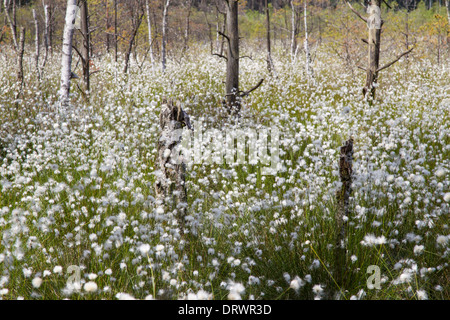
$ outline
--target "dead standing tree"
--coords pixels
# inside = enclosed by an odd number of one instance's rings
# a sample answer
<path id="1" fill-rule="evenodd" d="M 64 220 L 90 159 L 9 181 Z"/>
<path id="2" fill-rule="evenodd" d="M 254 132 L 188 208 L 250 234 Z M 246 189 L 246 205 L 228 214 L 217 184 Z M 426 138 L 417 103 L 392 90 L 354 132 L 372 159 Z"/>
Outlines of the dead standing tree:
<path id="1" fill-rule="evenodd" d="M 363 90 L 363 94 L 366 99 L 369 97 L 373 100 L 375 99 L 375 95 L 378 77 L 379 72 L 389 67 L 405 55 L 410 53 L 413 49 L 413 48 L 401 54 L 393 61 L 382 67 L 379 67 L 380 53 L 381 39 L 382 27 L 384 22 L 381 18 L 381 11 L 380 7 L 382 1 L 387 4 L 385 0 L 370 0 L 367 11 L 369 14 L 368 18 L 363 17 L 358 11 L 354 9 L 350 3 L 346 0 L 346 2 L 352 11 L 362 20 L 367 24 L 369 30 L 367 43 L 368 45 L 368 63 L 366 68 L 360 67 L 362 69 L 366 71 L 366 82 Z"/>
<path id="2" fill-rule="evenodd" d="M 192 130 L 188 114 L 181 108 L 181 103 L 179 102 L 175 105 L 171 100 L 167 101 L 164 97 L 161 108 L 160 117 L 160 121 L 161 133 L 159 137 L 157 146 L 158 154 L 157 163 L 159 170 L 156 178 L 155 189 L 157 197 L 157 205 L 165 205 L 165 209 L 174 212 L 177 219 L 180 225 L 182 235 L 184 232 L 184 219 L 187 209 L 187 194 L 185 184 L 185 179 L 186 165 L 182 160 L 177 149 L 181 142 L 182 134 L 182 128 L 185 126 Z"/>
<path id="3" fill-rule="evenodd" d="M 335 248 L 335 279 L 338 285 L 342 286 L 344 279 L 344 275 L 346 268 L 346 222 L 349 216 L 349 201 L 352 190 L 351 186 L 352 184 L 352 178 L 353 170 L 352 172 L 353 149 L 353 138 L 349 138 L 340 149 L 339 173 L 341 182 L 341 188 L 336 193 L 337 207 L 336 218 L 337 230 Z"/>
<path id="4" fill-rule="evenodd" d="M 227 34 L 220 32 L 219 34 L 224 38 L 225 38 L 228 44 L 227 56 L 220 56 L 227 61 L 226 88 L 226 95 L 225 104 L 229 113 L 233 115 L 238 115 L 241 108 L 241 99 L 246 96 L 251 92 L 255 90 L 263 83 L 264 79 L 261 79 L 256 86 L 247 91 L 239 91 L 239 62 L 240 58 L 239 53 L 239 39 L 238 16 L 238 4 L 239 0 L 223 0 L 226 8 L 226 16 Z"/>

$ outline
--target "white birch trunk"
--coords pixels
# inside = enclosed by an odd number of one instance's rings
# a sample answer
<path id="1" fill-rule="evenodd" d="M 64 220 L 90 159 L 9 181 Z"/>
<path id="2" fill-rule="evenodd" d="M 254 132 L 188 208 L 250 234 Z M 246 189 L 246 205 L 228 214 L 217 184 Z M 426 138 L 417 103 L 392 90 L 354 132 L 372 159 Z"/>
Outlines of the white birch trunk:
<path id="1" fill-rule="evenodd" d="M 450 16 L 449 1 L 447 0 L 445 0 L 445 4 L 447 13 L 448 22 L 450 25 Z"/>
<path id="2" fill-rule="evenodd" d="M 39 26 L 35 9 L 32 10 L 32 11 L 35 27 L 35 65 L 37 74 L 39 79 L 40 79 L 39 59 L 40 50 L 39 41 Z"/>
<path id="3" fill-rule="evenodd" d="M 48 5 L 45 4 L 43 0 L 44 14 L 45 25 L 44 28 L 44 43 L 45 51 L 43 61 L 41 67 L 41 69 L 43 69 L 46 63 L 48 55 L 49 47 L 49 42 L 48 33 L 50 24 L 49 22 Z"/>
<path id="4" fill-rule="evenodd" d="M 146 0 L 146 10 L 148 29 L 148 34 L 149 48 L 149 52 L 152 69 L 154 68 L 154 61 L 153 50 L 152 41 L 153 43 L 152 35 L 152 31 L 150 15 L 149 2 L 150 1 Z"/>
<path id="5" fill-rule="evenodd" d="M 73 38 L 75 21 L 76 17 L 77 9 L 76 5 L 77 1 L 75 0 L 68 0 L 67 5 L 63 40 L 61 70 L 60 102 L 61 106 L 66 106 L 69 102 L 70 83 L 71 73 L 72 51 L 72 42 Z"/>
<path id="6" fill-rule="evenodd" d="M 167 34 L 167 24 L 168 8 L 170 4 L 170 0 L 166 0 L 165 6 L 164 7 L 162 25 L 162 68 L 163 72 L 165 71 L 166 67 L 166 54 Z"/>

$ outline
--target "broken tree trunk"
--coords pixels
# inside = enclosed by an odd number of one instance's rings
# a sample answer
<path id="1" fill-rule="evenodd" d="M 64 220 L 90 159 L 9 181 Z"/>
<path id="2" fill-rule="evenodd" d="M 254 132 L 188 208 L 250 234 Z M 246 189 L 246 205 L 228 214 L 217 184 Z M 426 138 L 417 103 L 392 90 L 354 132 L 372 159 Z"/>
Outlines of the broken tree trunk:
<path id="1" fill-rule="evenodd" d="M 186 165 L 180 157 L 178 146 L 180 145 L 182 136 L 182 128 L 186 126 L 191 129 L 189 117 L 181 107 L 180 101 L 176 105 L 170 100 L 163 99 L 163 103 L 161 107 L 160 120 L 161 133 L 157 144 L 158 154 L 157 162 L 159 169 L 158 174 L 156 178 L 155 189 L 157 197 L 157 204 L 165 206 L 165 209 L 173 212 L 181 228 L 181 233 L 184 233 L 184 220 L 187 210 L 187 196 L 185 182 Z"/>
<path id="2" fill-rule="evenodd" d="M 352 189 L 351 187 L 352 183 L 352 170 L 353 148 L 353 140 L 351 137 L 340 149 L 340 154 L 339 169 L 340 179 L 342 184 L 341 189 L 336 192 L 337 203 L 336 224 L 337 222 L 336 231 L 337 229 L 335 248 L 335 280 L 340 287 L 344 281 L 344 274 L 346 271 L 346 227 L 349 214 L 349 200 Z"/>
<path id="3" fill-rule="evenodd" d="M 376 85 L 377 81 L 379 64 L 380 53 L 381 33 L 381 11 L 380 7 L 381 3 L 381 0 L 372 0 L 368 10 L 370 16 L 367 21 L 369 30 L 368 37 L 368 62 L 366 79 L 366 83 L 363 89 L 363 94 L 366 98 L 368 94 L 373 100 L 375 97 Z"/>
<path id="4" fill-rule="evenodd" d="M 372 101 L 375 99 L 375 94 L 377 85 L 378 73 L 392 65 L 405 55 L 409 54 L 414 49 L 412 48 L 398 56 L 395 60 L 379 68 L 381 38 L 381 29 L 384 21 L 381 18 L 381 11 L 380 6 L 382 0 L 371 0 L 368 9 L 369 17 L 365 18 L 354 9 L 350 3 L 346 0 L 346 2 L 352 11 L 363 21 L 367 24 L 369 31 L 369 38 L 367 42 L 368 46 L 368 63 L 367 68 L 358 67 L 366 71 L 366 82 L 362 92 L 365 99 L 370 97 Z"/>

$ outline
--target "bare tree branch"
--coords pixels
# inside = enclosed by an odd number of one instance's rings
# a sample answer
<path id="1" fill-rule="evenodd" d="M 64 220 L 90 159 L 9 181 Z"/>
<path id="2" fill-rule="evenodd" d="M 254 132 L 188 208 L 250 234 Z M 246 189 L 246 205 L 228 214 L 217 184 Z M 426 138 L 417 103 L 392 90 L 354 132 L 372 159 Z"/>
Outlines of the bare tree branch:
<path id="1" fill-rule="evenodd" d="M 212 53 L 212 55 L 214 55 L 224 59 L 227 61 L 228 61 L 228 58 L 225 56 L 221 54 L 216 53 Z"/>
<path id="2" fill-rule="evenodd" d="M 366 23 L 367 23 L 367 18 L 363 17 L 358 11 L 354 9 L 352 5 L 346 0 L 347 1 L 345 1 L 351 10 L 362 20 Z"/>
<path id="3" fill-rule="evenodd" d="M 376 72 L 379 72 L 389 67 L 395 63 L 401 58 L 406 55 L 410 53 L 414 48 L 411 48 L 411 49 L 405 52 L 404 52 L 400 55 L 393 61 L 387 64 L 380 68 L 378 68 Z"/>
<path id="4" fill-rule="evenodd" d="M 259 87 L 260 87 L 264 80 L 265 79 L 261 79 L 254 87 L 246 91 L 241 91 L 239 94 L 240 97 L 244 97 L 248 95 L 253 91 L 257 89 Z"/>

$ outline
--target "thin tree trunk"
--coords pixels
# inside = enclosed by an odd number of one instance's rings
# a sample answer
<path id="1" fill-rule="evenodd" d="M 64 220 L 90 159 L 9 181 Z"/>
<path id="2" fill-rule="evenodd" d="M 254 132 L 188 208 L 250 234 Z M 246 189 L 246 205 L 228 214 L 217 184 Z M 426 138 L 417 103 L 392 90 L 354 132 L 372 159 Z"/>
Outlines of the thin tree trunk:
<path id="1" fill-rule="evenodd" d="M 162 68 L 163 72 L 165 71 L 166 67 L 166 56 L 167 36 L 167 26 L 168 12 L 168 8 L 170 4 L 170 0 L 166 0 L 164 7 L 163 13 L 162 28 Z"/>
<path id="2" fill-rule="evenodd" d="M 447 13 L 448 23 L 450 26 L 450 10 L 449 6 L 450 4 L 448 0 L 445 0 L 445 4 Z"/>
<path id="3" fill-rule="evenodd" d="M 154 61 L 153 48 L 152 29 L 150 15 L 149 0 L 146 0 L 146 12 L 147 18 L 148 32 L 149 50 L 150 60 L 152 68 L 154 67 Z"/>
<path id="4" fill-rule="evenodd" d="M 90 85 L 90 67 L 89 63 L 90 61 L 90 37 L 89 30 L 88 9 L 87 0 L 83 0 L 81 4 L 81 33 L 83 38 L 82 41 L 81 53 L 82 57 L 83 73 L 83 78 L 85 87 L 84 90 L 87 98 L 89 97 Z"/>
<path id="5" fill-rule="evenodd" d="M 39 57 L 40 52 L 39 33 L 39 26 L 35 9 L 32 10 L 35 27 L 35 66 L 38 79 L 40 79 Z"/>
<path id="6" fill-rule="evenodd" d="M 53 17 L 54 11 L 53 4 L 53 0 L 49 0 L 48 10 L 49 16 L 49 22 L 48 35 L 49 43 L 48 41 L 49 47 L 49 51 L 52 56 L 53 54 L 53 41 L 54 15 Z"/>
<path id="7" fill-rule="evenodd" d="M 70 84 L 71 75 L 72 51 L 72 46 L 74 30 L 74 24 L 76 17 L 77 5 L 77 0 L 68 0 L 67 5 L 63 38 L 62 54 L 61 71 L 60 101 L 61 106 L 67 106 L 69 102 Z"/>
<path id="8" fill-rule="evenodd" d="M 381 10 L 380 8 L 381 0 L 371 0 L 371 4 L 369 8 L 369 13 L 370 15 L 368 19 L 369 30 L 368 47 L 368 63 L 367 70 L 366 83 L 364 88 L 363 93 L 365 97 L 370 96 L 373 100 L 375 97 L 376 87 L 379 65 L 380 50 L 381 36 Z"/>
<path id="9" fill-rule="evenodd" d="M 10 0 L 4 0 L 5 14 L 7 19 L 10 26 L 12 37 L 13 42 L 14 50 L 18 51 L 18 44 L 16 31 L 16 27 L 12 18 L 9 12 L 10 2 Z M 15 2 L 14 0 L 13 7 L 14 13 L 15 11 Z"/>
<path id="10" fill-rule="evenodd" d="M 144 14 L 142 13 L 138 19 L 138 20 L 134 29 L 132 35 L 130 39 L 129 46 L 125 56 L 125 63 L 123 71 L 125 74 L 128 72 L 129 60 L 135 39 L 136 35 L 142 21 L 143 17 Z"/>
<path id="11" fill-rule="evenodd" d="M 240 102 L 238 98 L 239 88 L 239 40 L 238 17 L 238 1 L 234 0 L 228 0 L 226 5 L 227 9 L 227 38 L 228 42 L 227 63 L 226 88 L 226 103 L 230 113 L 238 113 L 240 109 Z"/>
<path id="12" fill-rule="evenodd" d="M 187 51 L 189 44 L 190 25 L 190 21 L 191 9 L 193 0 L 186 0 L 188 1 L 188 5 L 186 18 L 185 23 L 185 30 L 183 52 Z"/>
<path id="13" fill-rule="evenodd" d="M 291 17 L 291 54 L 293 57 L 294 58 L 295 56 L 297 44 L 296 43 L 296 15 L 295 11 L 294 0 L 291 0 L 290 2 L 292 14 Z"/>
<path id="14" fill-rule="evenodd" d="M 267 37 L 266 35 L 267 43 L 267 67 L 269 72 L 271 73 L 273 69 L 273 66 L 271 54 L 271 46 L 270 27 L 270 14 L 268 4 L 268 0 L 265 0 L 266 16 L 266 21 Z"/>
<path id="15" fill-rule="evenodd" d="M 314 72 L 312 68 L 312 64 L 310 51 L 309 44 L 308 36 L 307 19 L 307 1 L 305 0 L 304 5 L 304 21 L 305 35 L 304 46 L 306 58 L 306 67 L 307 71 L 308 81 L 314 81 Z"/>
<path id="16" fill-rule="evenodd" d="M 25 42 L 25 29 L 23 26 L 21 29 L 19 43 L 18 42 L 17 61 L 17 77 L 22 86 L 24 78 L 23 65 L 24 46 Z"/>
<path id="17" fill-rule="evenodd" d="M 115 55 L 115 62 L 117 62 L 118 58 L 118 54 L 117 31 L 117 0 L 114 0 L 114 37 Z"/>
<path id="18" fill-rule="evenodd" d="M 336 192 L 337 204 L 337 210 L 336 219 L 337 227 L 335 249 L 335 278 L 337 283 L 342 286 L 344 279 L 344 275 L 346 271 L 346 222 L 349 216 L 349 201 L 352 190 L 352 170 L 353 148 L 353 140 L 351 137 L 340 149 L 340 156 L 339 169 L 340 179 L 342 184 L 341 189 Z"/>
<path id="19" fill-rule="evenodd" d="M 41 68 L 42 70 L 45 66 L 47 61 L 49 48 L 49 41 L 48 34 L 49 26 L 49 22 L 48 5 L 45 4 L 43 0 L 44 14 L 45 25 L 44 28 L 44 44 L 45 50 L 44 57 Z"/>
<path id="20" fill-rule="evenodd" d="M 105 13 L 106 32 L 105 34 L 106 50 L 109 54 L 110 46 L 110 25 L 109 8 L 108 4 L 108 0 L 106 0 L 104 1 L 105 5 Z"/>

